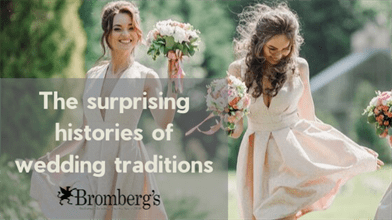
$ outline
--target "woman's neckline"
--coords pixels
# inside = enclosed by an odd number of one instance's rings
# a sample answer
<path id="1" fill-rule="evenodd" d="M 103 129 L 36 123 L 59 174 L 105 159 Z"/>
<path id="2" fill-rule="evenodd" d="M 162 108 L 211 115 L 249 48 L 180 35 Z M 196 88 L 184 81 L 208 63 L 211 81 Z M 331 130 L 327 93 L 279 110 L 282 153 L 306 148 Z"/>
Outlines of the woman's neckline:
<path id="1" fill-rule="evenodd" d="M 111 73 L 112 76 L 116 76 L 118 77 L 114 77 L 112 78 L 117 78 L 119 79 L 123 77 L 125 71 L 129 69 L 134 65 L 135 61 L 131 61 L 131 63 L 125 68 L 119 72 L 114 75 L 115 74 Z M 108 75 L 110 69 L 113 65 L 112 62 L 109 62 L 107 67 L 106 68 L 104 76 L 104 79 L 106 79 Z"/>

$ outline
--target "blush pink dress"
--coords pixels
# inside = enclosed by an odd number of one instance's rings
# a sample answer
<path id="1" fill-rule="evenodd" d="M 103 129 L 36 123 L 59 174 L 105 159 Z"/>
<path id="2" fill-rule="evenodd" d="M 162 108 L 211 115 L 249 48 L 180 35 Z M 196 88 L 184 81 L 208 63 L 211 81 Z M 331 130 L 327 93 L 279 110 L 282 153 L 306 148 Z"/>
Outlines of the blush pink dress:
<path id="1" fill-rule="evenodd" d="M 106 141 L 82 141 L 77 144 L 81 145 L 73 155 L 79 155 L 79 161 L 105 161 L 105 174 L 101 177 L 93 176 L 94 172 L 90 173 L 43 173 L 33 172 L 31 183 L 30 195 L 38 201 L 42 211 L 47 218 L 62 219 L 168 219 L 161 198 L 153 173 L 135 173 L 129 168 L 127 172 L 117 173 L 115 169 L 115 157 L 123 161 L 140 161 L 144 163 L 150 159 L 142 142 L 133 139 L 128 141 L 123 140 L 115 141 L 113 132 L 110 140 Z M 89 127 L 93 130 L 98 129 L 117 128 L 122 129 L 127 128 L 134 131 L 137 127 L 143 109 L 140 105 L 137 109 L 124 110 L 124 113 L 119 113 L 119 109 L 107 109 L 103 118 L 99 108 L 88 109 L 87 97 L 100 97 L 104 78 L 109 64 L 93 68 L 88 74 L 83 97 L 83 108 Z M 70 197 L 72 205 L 68 204 L 66 199 L 62 201 L 63 205 L 59 204 L 60 187 L 66 188 L 67 185 L 71 188 L 84 189 L 87 195 L 117 195 L 119 188 L 122 195 L 143 195 L 152 194 L 160 196 L 160 205 L 153 205 L 154 200 L 152 196 L 148 202 L 151 207 L 143 209 L 143 200 L 139 201 L 139 206 L 118 205 L 112 207 L 101 205 L 89 205 L 75 206 L 76 198 Z M 110 96 L 115 97 L 143 97 L 144 84 L 147 73 L 152 70 L 134 61 L 131 67 L 125 70 L 113 89 Z M 107 212 L 112 208 L 111 215 Z M 130 202 L 136 204 L 136 199 Z M 72 191 L 73 196 L 77 193 Z"/>
<path id="2" fill-rule="evenodd" d="M 378 207 L 374 220 L 388 220 L 392 219 L 392 183 L 391 183 L 388 188 L 383 197 Z"/>
<path id="3" fill-rule="evenodd" d="M 347 180 L 360 173 L 376 170 L 377 164 L 376 158 L 336 129 L 331 126 L 320 121 L 311 121 L 299 118 L 298 111 L 302 106 L 297 106 L 304 91 L 304 85 L 299 75 L 289 74 L 287 80 L 277 95 L 273 97 L 269 107 L 264 104 L 262 96 L 256 99 L 252 97 L 247 129 L 240 146 L 237 165 L 237 187 L 239 195 L 239 207 L 241 219 L 278 219 L 310 211 L 327 209 L 333 201 L 340 188 Z M 231 74 L 244 78 L 245 65 L 242 59 L 235 63 L 238 71 Z"/>

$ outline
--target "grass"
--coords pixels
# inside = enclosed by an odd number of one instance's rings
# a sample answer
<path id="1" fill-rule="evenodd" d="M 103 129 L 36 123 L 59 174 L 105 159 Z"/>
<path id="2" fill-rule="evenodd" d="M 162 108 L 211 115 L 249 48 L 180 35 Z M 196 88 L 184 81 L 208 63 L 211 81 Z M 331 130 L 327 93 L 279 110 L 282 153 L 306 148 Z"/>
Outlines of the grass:
<path id="1" fill-rule="evenodd" d="M 392 179 L 392 166 L 384 166 L 382 169 L 375 172 L 367 173 L 359 175 L 348 181 L 341 189 L 332 205 L 329 209 L 322 211 L 311 212 L 300 218 L 301 220 L 310 219 L 314 220 L 333 219 L 368 220 L 373 219 L 379 203 L 381 200 Z M 235 176 L 235 172 L 229 172 L 229 219 L 240 219 L 238 214 Z"/>

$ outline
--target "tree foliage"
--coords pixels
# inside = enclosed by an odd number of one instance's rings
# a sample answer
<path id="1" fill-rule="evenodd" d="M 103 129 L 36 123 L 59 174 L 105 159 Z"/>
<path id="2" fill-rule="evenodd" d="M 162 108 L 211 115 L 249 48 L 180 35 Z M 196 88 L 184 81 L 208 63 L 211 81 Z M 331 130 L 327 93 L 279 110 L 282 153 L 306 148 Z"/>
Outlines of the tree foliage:
<path id="1" fill-rule="evenodd" d="M 358 30 L 370 19 L 374 18 L 375 10 L 362 7 L 358 0 L 352 1 L 348 1 L 330 0 L 326 1 L 322 0 L 302 1 L 295 0 L 291 1 L 284 1 L 278 0 L 276 1 L 258 1 L 261 3 L 265 3 L 272 6 L 280 2 L 286 2 L 292 10 L 296 12 L 299 17 L 301 28 L 301 32 L 305 40 L 305 44 L 301 48 L 300 56 L 304 57 L 308 62 L 310 66 L 310 73 L 312 77 L 335 62 L 351 53 L 351 34 Z M 220 1 L 221 4 L 228 8 L 232 12 L 231 21 L 234 25 L 238 25 L 238 18 L 236 15 L 242 11 L 245 6 L 253 5 L 256 2 L 252 0 L 246 0 L 241 2 L 233 1 Z"/>
<path id="2" fill-rule="evenodd" d="M 66 1 L 59 1 L 34 0 L 32 1 L 1 1 L 1 20 L 2 20 L 0 37 L 1 41 L 1 54 L 0 58 L 1 74 L 1 78 L 47 78 L 59 73 L 57 72 L 66 67 L 71 55 L 74 42 L 70 41 L 66 37 L 66 31 L 61 24 L 63 13 L 66 8 Z"/>
<path id="3" fill-rule="evenodd" d="M 2 78 L 15 78 L 13 79 L 4 79 L 2 83 L 1 105 L 2 153 L 7 153 L 13 158 L 36 157 L 41 156 L 47 146 L 49 137 L 53 132 L 53 123 L 59 120 L 61 112 L 46 114 L 42 114 L 42 97 L 38 95 L 39 88 L 43 88 L 42 84 L 48 84 L 48 81 L 40 80 L 35 81 L 21 78 L 44 78 L 68 76 L 75 76 L 79 70 L 77 66 L 68 66 L 74 57 L 79 57 L 75 53 L 75 46 L 83 46 L 83 39 L 77 39 L 83 32 L 75 23 L 79 18 L 72 13 L 72 8 L 77 7 L 78 1 L 72 0 L 68 1 L 58 0 L 34 0 L 28 1 L 13 0 L 9 1 L 1 1 L 1 31 L 0 35 L 1 43 L 0 70 Z M 69 27 L 69 21 L 73 21 L 73 26 Z M 53 85 L 51 90 L 56 90 Z"/>

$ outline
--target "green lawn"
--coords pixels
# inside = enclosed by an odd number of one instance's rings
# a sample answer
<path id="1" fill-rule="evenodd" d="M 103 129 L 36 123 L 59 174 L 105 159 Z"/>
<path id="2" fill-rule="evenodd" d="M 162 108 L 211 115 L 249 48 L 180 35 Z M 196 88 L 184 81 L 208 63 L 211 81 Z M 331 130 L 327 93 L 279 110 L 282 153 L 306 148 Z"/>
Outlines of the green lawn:
<path id="1" fill-rule="evenodd" d="M 334 202 L 330 208 L 324 211 L 320 211 L 309 213 L 299 219 L 312 219 L 316 220 L 329 219 L 351 219 L 355 220 L 364 219 L 368 220 L 373 219 L 375 212 L 382 197 L 392 180 L 392 166 L 385 166 L 380 170 L 375 172 L 359 175 L 348 181 L 341 189 Z M 229 219 L 239 219 L 237 207 L 237 201 L 235 173 L 234 171 L 229 173 Z"/>

